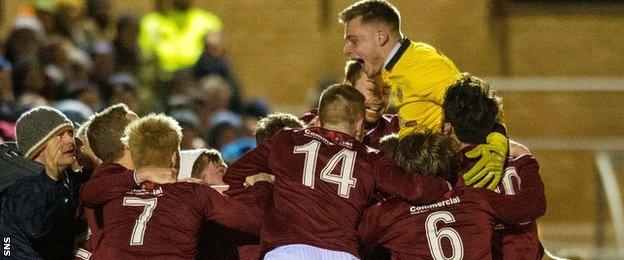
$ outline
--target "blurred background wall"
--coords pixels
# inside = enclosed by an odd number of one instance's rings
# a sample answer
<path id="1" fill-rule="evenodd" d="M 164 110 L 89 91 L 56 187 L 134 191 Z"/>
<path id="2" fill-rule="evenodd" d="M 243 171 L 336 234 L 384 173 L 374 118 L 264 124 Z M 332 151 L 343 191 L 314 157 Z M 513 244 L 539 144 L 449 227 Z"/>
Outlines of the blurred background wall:
<path id="1" fill-rule="evenodd" d="M 609 247 L 615 246 L 613 227 L 624 223 L 612 223 L 595 160 L 596 151 L 618 151 L 624 148 L 624 14 L 624 3 L 620 1 L 526 1 L 492 0 L 392 0 L 402 13 L 404 35 L 413 40 L 427 42 L 446 54 L 464 71 L 489 79 L 504 100 L 506 117 L 512 138 L 527 144 L 539 160 L 548 198 L 548 213 L 539 221 L 545 246 L 563 254 L 574 255 L 588 254 L 595 245 Z M 213 12 L 223 20 L 228 53 L 234 71 L 240 80 L 246 97 L 260 97 L 270 101 L 276 110 L 299 113 L 306 110 L 321 81 L 341 81 L 345 57 L 342 53 L 342 28 L 337 22 L 337 13 L 354 1 L 342 0 L 305 0 L 301 1 L 253 0 L 198 1 L 194 4 Z M 1 0 L 0 31 L 4 37 L 18 9 L 28 4 L 28 0 Z M 113 6 L 116 16 L 128 11 L 143 15 L 152 9 L 152 0 L 115 0 Z M 615 169 L 619 188 L 624 189 L 622 153 L 608 152 Z"/>

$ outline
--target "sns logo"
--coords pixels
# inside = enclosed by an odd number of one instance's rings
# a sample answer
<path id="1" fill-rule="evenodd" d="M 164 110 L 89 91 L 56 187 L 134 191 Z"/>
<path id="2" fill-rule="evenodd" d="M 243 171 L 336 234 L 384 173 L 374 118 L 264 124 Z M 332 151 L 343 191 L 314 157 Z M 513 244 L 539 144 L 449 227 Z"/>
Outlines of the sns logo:
<path id="1" fill-rule="evenodd" d="M 10 245 L 11 241 L 10 237 L 3 237 L 3 256 L 7 256 L 5 257 L 11 256 L 11 250 Z"/>

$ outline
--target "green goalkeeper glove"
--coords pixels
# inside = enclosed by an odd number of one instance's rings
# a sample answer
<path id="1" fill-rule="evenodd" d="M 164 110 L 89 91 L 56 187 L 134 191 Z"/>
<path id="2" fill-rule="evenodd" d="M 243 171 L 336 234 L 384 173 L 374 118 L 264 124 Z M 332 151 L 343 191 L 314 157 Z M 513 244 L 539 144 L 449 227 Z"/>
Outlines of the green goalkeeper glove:
<path id="1" fill-rule="evenodd" d="M 487 186 L 488 189 L 492 190 L 496 188 L 501 180 L 506 156 L 508 149 L 508 138 L 502 134 L 497 132 L 492 132 L 487 137 L 487 144 L 482 144 L 464 154 L 469 158 L 476 158 L 481 157 L 477 163 L 467 172 L 463 176 L 466 185 L 471 185 L 477 188 Z"/>

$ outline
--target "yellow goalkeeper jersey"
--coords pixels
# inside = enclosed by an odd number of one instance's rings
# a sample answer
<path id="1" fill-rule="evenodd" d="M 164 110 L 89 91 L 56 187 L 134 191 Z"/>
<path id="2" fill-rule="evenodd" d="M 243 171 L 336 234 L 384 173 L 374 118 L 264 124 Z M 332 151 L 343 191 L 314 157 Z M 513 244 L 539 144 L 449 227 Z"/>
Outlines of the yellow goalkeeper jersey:
<path id="1" fill-rule="evenodd" d="M 382 80 L 391 87 L 393 103 L 397 109 L 400 122 L 399 136 L 402 137 L 424 126 L 435 131 L 441 131 L 442 105 L 446 89 L 459 78 L 460 72 L 451 60 L 428 44 L 417 42 L 412 42 L 407 38 L 402 41 L 398 50 L 386 65 L 382 73 Z"/>

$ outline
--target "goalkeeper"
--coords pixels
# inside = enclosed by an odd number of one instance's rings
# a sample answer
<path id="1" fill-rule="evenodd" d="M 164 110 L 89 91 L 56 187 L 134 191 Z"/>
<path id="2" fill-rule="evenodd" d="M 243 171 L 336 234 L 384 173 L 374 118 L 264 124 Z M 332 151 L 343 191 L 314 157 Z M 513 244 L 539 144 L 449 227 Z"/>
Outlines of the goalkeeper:
<path id="1" fill-rule="evenodd" d="M 392 101 L 397 109 L 400 123 L 399 137 L 426 128 L 436 130 L 441 130 L 442 112 L 442 104 L 447 87 L 460 78 L 460 72 L 452 61 L 434 48 L 424 43 L 413 42 L 403 36 L 400 29 L 400 15 L 397 9 L 385 0 L 362 0 L 351 5 L 340 13 L 340 21 L 345 27 L 345 43 L 343 51 L 349 57 L 362 63 L 362 70 L 370 78 L 380 78 L 383 83 L 390 86 L 393 94 Z M 494 189 L 500 181 L 508 148 L 508 140 L 503 126 L 487 135 L 487 142 L 466 153 L 468 157 L 475 158 L 480 157 L 479 162 L 463 176 L 467 184 L 477 187 L 486 186 L 490 189 Z"/>

